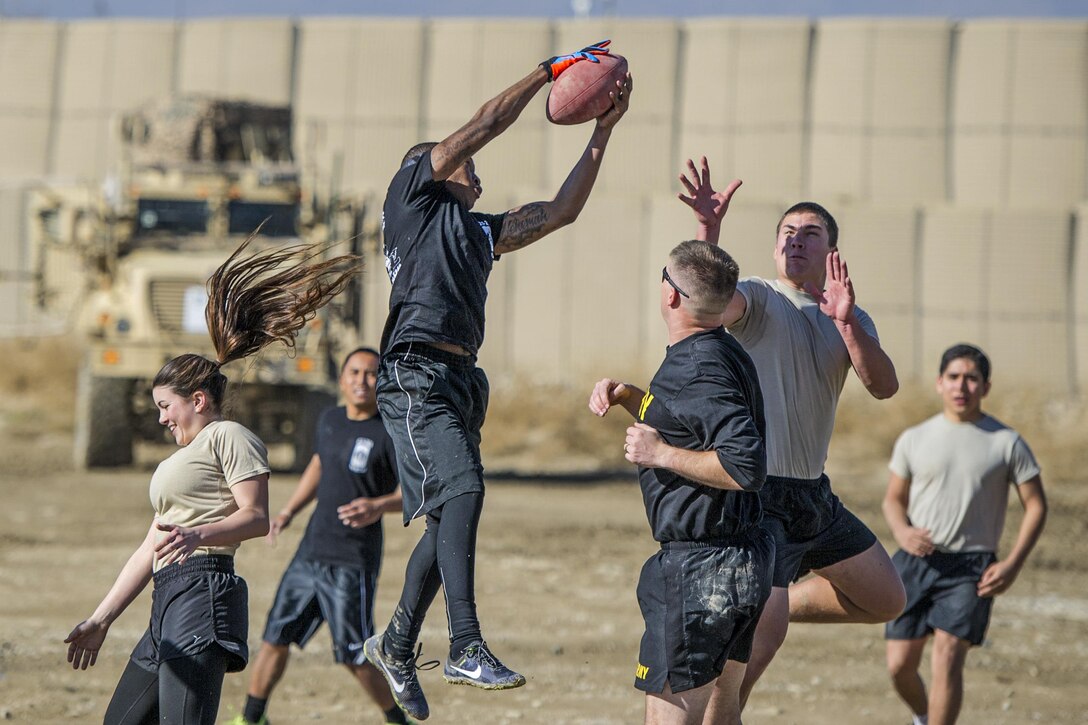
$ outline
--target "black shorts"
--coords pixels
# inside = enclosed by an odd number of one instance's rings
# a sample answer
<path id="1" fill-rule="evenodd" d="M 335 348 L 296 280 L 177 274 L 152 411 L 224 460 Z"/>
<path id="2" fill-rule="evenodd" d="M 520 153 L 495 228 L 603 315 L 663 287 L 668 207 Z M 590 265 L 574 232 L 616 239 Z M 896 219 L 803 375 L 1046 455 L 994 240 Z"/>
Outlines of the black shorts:
<path id="1" fill-rule="evenodd" d="M 820 479 L 810 480 L 769 476 L 759 494 L 764 510 L 763 526 L 774 537 L 776 548 L 774 587 L 787 587 L 812 570 L 820 569 L 845 560 L 869 549 L 877 540 L 871 530 L 846 508 L 831 490 L 829 479 L 824 474 Z"/>
<path id="2" fill-rule="evenodd" d="M 195 655 L 217 644 L 229 653 L 227 672 L 236 672 L 244 669 L 248 660 L 248 590 L 245 580 L 234 574 L 233 555 L 196 555 L 181 564 L 168 565 L 154 574 L 154 587 L 149 627 L 131 654 L 131 661 L 149 672 L 158 672 L 159 662 Z"/>
<path id="3" fill-rule="evenodd" d="M 771 568 L 774 557 L 774 541 L 763 531 L 758 529 L 750 535 L 731 542 L 712 543 L 680 542 L 665 543 L 643 566 L 637 589 L 638 598 L 645 624 L 635 681 L 635 688 L 650 693 L 662 693 L 666 680 L 674 693 L 700 687 L 716 679 L 724 669 L 727 660 L 748 662 L 755 628 L 771 590 Z"/>
<path id="4" fill-rule="evenodd" d="M 263 641 L 280 646 L 295 644 L 303 648 L 323 622 L 328 622 L 332 638 L 333 655 L 336 663 L 362 665 L 365 661 L 362 644 L 374 633 L 373 609 L 379 571 L 324 563 L 296 556 L 284 573 L 269 613 Z"/>
<path id="5" fill-rule="evenodd" d="M 377 384 L 377 401 L 383 420 L 396 449 L 399 481 L 403 496 L 403 517 L 406 525 L 413 519 L 427 514 L 455 496 L 484 490 L 480 452 L 480 435 L 489 399 L 489 384 L 483 371 L 475 366 L 475 358 L 448 353 L 423 343 L 404 343 L 382 356 Z"/>
<path id="6" fill-rule="evenodd" d="M 947 553 L 937 552 L 925 557 L 918 557 L 901 550 L 894 554 L 892 561 L 903 582 L 907 597 L 906 607 L 899 617 L 885 625 L 885 638 L 896 640 L 921 639 L 936 630 L 944 631 L 977 646 L 983 642 L 990 618 L 994 598 L 978 597 L 977 586 L 986 568 L 997 560 L 993 552 Z"/>

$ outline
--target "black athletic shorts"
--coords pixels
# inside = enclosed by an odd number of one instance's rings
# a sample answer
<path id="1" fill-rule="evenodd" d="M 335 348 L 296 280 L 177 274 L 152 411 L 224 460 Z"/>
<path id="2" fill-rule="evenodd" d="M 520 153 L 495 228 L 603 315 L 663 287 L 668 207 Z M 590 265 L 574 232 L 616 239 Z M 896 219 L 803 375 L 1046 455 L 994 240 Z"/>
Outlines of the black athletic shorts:
<path id="1" fill-rule="evenodd" d="M 777 587 L 787 587 L 812 570 L 817 570 L 845 560 L 869 549 L 877 540 L 871 530 L 846 508 L 832 491 L 828 477 L 824 475 L 813 480 L 769 476 L 759 493 L 764 512 L 763 526 L 775 538 L 776 554 L 773 585 Z"/>
<path id="2" fill-rule="evenodd" d="M 489 384 L 483 371 L 475 366 L 475 356 L 458 356 L 419 342 L 399 344 L 382 356 L 376 390 L 379 410 L 396 450 L 399 481 L 403 496 L 403 520 L 406 525 L 413 519 L 427 514 L 455 496 L 484 490 L 480 452 L 480 430 L 483 424 L 489 399 Z"/>
<path id="3" fill-rule="evenodd" d="M 715 680 L 722 673 L 727 660 L 748 662 L 755 628 L 771 590 L 771 568 L 774 558 L 774 542 L 762 529 L 730 542 L 668 542 L 642 566 L 637 593 L 645 625 L 636 672 L 635 688 L 650 693 L 662 692 L 667 681 L 673 693 L 700 687 Z"/>
<path id="4" fill-rule="evenodd" d="M 315 561 L 296 555 L 283 575 L 269 614 L 263 637 L 263 641 L 280 646 L 295 644 L 303 648 L 323 622 L 328 622 L 332 638 L 333 655 L 337 663 L 362 665 L 365 661 L 362 644 L 374 633 L 373 610 L 378 572 Z"/>
<path id="5" fill-rule="evenodd" d="M 996 561 L 996 555 L 990 552 L 948 553 L 937 552 L 925 557 L 918 557 L 901 550 L 894 554 L 892 561 L 903 582 L 907 597 L 906 607 L 899 617 L 885 625 L 885 638 L 897 640 L 918 639 L 928 636 L 935 630 L 942 630 L 976 646 L 983 642 L 990 618 L 994 598 L 978 597 L 977 586 L 985 570 Z"/>
<path id="6" fill-rule="evenodd" d="M 194 655 L 217 644 L 229 653 L 227 672 L 236 672 L 244 669 L 248 660 L 248 589 L 245 581 L 234 573 L 234 558 L 228 555 L 194 555 L 182 564 L 171 564 L 155 573 L 151 615 L 149 627 L 131 654 L 131 661 L 149 672 L 157 672 L 160 662 Z"/>

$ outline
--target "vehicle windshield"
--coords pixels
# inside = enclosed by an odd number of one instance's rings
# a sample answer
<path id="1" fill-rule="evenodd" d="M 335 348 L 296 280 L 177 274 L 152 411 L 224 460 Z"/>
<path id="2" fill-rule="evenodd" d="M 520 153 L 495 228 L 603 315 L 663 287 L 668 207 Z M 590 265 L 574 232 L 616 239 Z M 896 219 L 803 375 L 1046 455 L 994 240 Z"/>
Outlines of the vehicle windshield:
<path id="1" fill-rule="evenodd" d="M 238 201 L 230 201 L 229 206 L 229 234 L 251 234 L 261 225 L 261 235 L 271 237 L 292 237 L 298 235 L 298 204 L 271 203 Z"/>
<path id="2" fill-rule="evenodd" d="M 207 231 L 209 216 L 209 209 L 207 203 L 201 200 L 149 199 L 141 198 L 138 202 L 136 235 L 145 236 L 159 233 L 170 234 L 201 234 Z"/>

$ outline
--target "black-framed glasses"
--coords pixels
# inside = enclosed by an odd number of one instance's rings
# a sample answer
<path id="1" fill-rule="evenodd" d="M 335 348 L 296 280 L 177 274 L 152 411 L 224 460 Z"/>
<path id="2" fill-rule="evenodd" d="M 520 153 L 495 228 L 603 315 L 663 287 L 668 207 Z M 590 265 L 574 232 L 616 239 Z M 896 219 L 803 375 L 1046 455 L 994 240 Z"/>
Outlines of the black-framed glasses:
<path id="1" fill-rule="evenodd" d="M 679 287 L 673 280 L 668 273 L 667 266 L 662 268 L 662 281 L 666 282 L 680 295 L 685 298 L 690 298 L 690 296 Z"/>

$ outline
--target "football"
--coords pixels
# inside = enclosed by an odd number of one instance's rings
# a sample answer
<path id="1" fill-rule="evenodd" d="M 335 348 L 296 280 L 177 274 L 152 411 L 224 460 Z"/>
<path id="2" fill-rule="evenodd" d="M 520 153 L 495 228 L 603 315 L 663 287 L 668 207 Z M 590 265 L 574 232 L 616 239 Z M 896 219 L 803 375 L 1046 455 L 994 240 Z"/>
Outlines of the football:
<path id="1" fill-rule="evenodd" d="M 613 105 L 608 92 L 616 90 L 616 81 L 623 81 L 629 68 L 624 56 L 609 54 L 598 57 L 599 63 L 584 61 L 575 63 L 562 73 L 553 83 L 547 99 L 547 119 L 553 123 L 563 125 L 579 124 L 595 119 L 607 111 Z"/>

